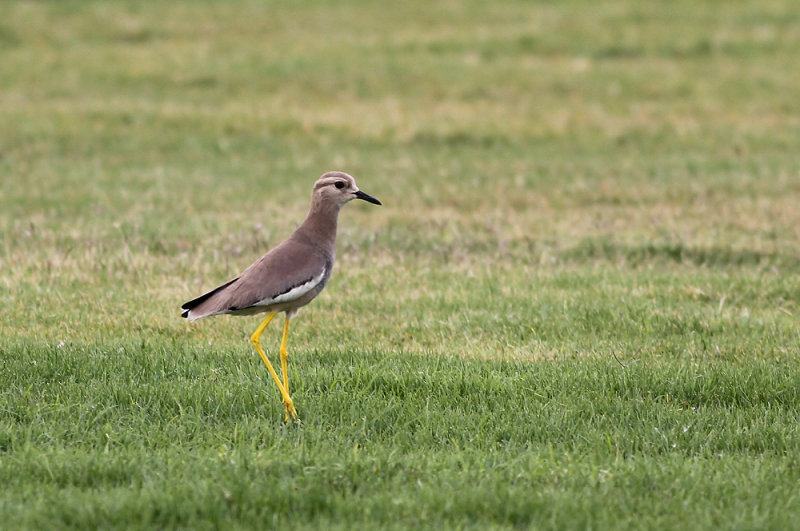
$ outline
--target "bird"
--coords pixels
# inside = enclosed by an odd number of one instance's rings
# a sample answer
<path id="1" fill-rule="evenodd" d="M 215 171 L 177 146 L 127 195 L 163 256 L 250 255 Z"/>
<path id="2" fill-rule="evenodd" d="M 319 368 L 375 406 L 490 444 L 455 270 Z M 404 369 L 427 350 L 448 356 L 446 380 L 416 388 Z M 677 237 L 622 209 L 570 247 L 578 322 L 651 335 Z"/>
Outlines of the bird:
<path id="1" fill-rule="evenodd" d="M 310 209 L 305 219 L 288 238 L 255 261 L 238 276 L 183 304 L 181 316 L 191 321 L 222 314 L 251 315 L 266 312 L 267 316 L 249 338 L 276 383 L 286 410 L 286 421 L 299 419 L 289 391 L 287 346 L 290 322 L 300 309 L 309 303 L 324 289 L 330 278 L 334 264 L 338 216 L 341 208 L 352 199 L 360 199 L 376 205 L 383 205 L 380 201 L 360 190 L 352 176 L 340 171 L 332 171 L 323 174 L 313 185 Z M 261 335 L 272 320 L 280 311 L 285 314 L 282 338 L 279 350 L 282 374 L 281 380 L 261 346 Z"/>

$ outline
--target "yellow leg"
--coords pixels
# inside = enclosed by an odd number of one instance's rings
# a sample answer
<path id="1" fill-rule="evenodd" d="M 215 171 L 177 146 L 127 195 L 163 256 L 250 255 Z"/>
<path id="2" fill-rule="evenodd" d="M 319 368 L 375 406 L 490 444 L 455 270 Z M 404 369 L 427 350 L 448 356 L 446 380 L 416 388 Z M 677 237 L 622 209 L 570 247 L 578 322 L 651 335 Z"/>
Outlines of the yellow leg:
<path id="1" fill-rule="evenodd" d="M 280 349 L 281 368 L 282 368 L 284 386 L 287 392 L 289 392 L 288 373 L 288 353 L 287 348 L 289 324 L 290 320 L 287 316 L 285 320 L 282 339 Z"/>
<path id="2" fill-rule="evenodd" d="M 283 384 L 286 391 L 289 392 L 288 371 L 288 354 L 287 347 L 290 316 L 287 314 L 284 325 L 282 339 L 280 349 L 280 356 L 283 379 Z M 290 414 L 289 409 L 287 405 L 287 421 Z"/>
<path id="3" fill-rule="evenodd" d="M 297 418 L 297 414 L 291 398 L 287 390 L 275 371 L 261 347 L 260 342 L 260 338 L 267 325 L 272 321 L 277 312 L 271 312 L 251 336 L 251 341 L 261 357 L 278 387 L 282 397 L 283 402 L 287 410 L 287 421 L 290 416 L 293 420 Z"/>

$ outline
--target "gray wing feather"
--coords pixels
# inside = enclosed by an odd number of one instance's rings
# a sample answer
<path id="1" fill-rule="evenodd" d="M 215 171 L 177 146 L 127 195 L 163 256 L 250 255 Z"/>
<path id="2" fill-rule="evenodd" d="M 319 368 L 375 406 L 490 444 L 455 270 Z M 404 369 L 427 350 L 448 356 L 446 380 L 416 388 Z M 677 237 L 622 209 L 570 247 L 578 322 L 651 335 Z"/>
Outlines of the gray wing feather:
<path id="1" fill-rule="evenodd" d="M 268 308 L 275 299 L 319 277 L 320 281 L 308 288 L 321 290 L 329 277 L 332 266 L 332 257 L 327 256 L 325 252 L 304 242 L 290 238 L 261 257 L 234 280 L 213 290 L 210 295 L 196 306 L 188 310 L 188 318 L 192 320 L 217 314 L 242 311 L 251 308 Z M 203 299 L 204 295 L 195 300 Z"/>

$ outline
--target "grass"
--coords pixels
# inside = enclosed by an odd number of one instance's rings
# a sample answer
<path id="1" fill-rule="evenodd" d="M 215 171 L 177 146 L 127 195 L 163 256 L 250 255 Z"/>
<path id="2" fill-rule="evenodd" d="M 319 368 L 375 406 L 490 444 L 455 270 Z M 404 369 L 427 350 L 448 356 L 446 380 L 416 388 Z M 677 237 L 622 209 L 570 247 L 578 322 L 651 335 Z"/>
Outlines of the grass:
<path id="1" fill-rule="evenodd" d="M 546 3 L 365 3 L 175 2 L 75 1 L 3 3 L 0 7 L 0 449 L 0 519 L 8 528 L 242 528 L 287 526 L 317 528 L 792 528 L 797 520 L 800 442 L 800 307 L 800 178 L 796 60 L 800 20 L 792 2 Z M 329 168 L 348 171 L 386 206 L 350 205 L 341 213 L 337 269 L 327 290 L 296 319 L 290 342 L 290 375 L 302 424 L 284 426 L 278 393 L 246 339 L 258 323 L 255 318 L 218 318 L 189 325 L 179 318 L 179 304 L 235 274 L 289 233 L 305 214 L 312 181 Z M 276 353 L 280 330 L 274 324 L 263 337 L 269 352 Z"/>

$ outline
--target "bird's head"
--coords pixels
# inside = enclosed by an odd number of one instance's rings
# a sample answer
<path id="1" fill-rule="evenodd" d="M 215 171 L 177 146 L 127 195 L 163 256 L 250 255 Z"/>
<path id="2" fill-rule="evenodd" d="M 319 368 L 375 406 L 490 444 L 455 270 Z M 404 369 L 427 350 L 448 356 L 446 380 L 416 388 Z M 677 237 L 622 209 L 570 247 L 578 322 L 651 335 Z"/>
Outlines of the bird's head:
<path id="1" fill-rule="evenodd" d="M 378 205 L 382 204 L 379 200 L 365 193 L 358 188 L 354 178 L 347 173 L 336 171 L 326 173 L 319 178 L 314 186 L 312 196 L 314 202 L 333 204 L 340 208 L 346 203 L 357 198 Z"/>

